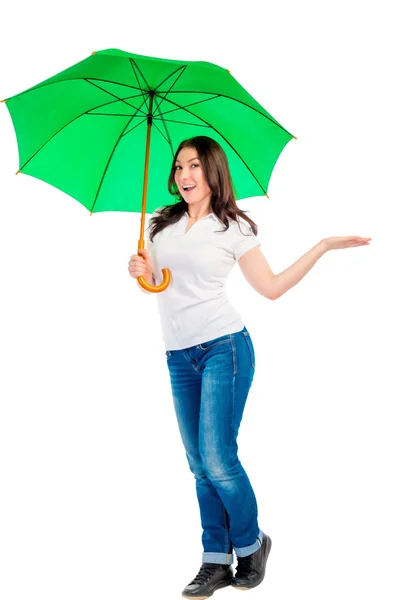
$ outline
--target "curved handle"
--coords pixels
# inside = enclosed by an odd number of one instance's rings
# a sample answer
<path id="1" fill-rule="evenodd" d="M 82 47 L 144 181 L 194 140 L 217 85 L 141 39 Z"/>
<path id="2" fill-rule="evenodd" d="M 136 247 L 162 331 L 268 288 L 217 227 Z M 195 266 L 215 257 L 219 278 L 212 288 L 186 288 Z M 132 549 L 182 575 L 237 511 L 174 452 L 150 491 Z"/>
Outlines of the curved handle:
<path id="1" fill-rule="evenodd" d="M 170 271 L 167 267 L 162 269 L 163 276 L 163 280 L 161 284 L 157 286 L 150 284 L 145 280 L 143 276 L 138 277 L 137 280 L 141 286 L 146 290 L 150 292 L 158 293 L 164 291 L 168 286 L 170 282 Z"/>
<path id="2" fill-rule="evenodd" d="M 167 288 L 170 283 L 170 272 L 168 268 L 163 268 L 162 271 L 163 276 L 163 280 L 161 284 L 157 286 L 150 284 L 145 280 L 143 276 L 138 277 L 137 280 L 141 287 L 149 292 L 158 293 L 163 291 Z M 141 228 L 141 235 L 138 241 L 138 251 L 144 249 L 145 242 L 143 236 L 143 231 Z"/>

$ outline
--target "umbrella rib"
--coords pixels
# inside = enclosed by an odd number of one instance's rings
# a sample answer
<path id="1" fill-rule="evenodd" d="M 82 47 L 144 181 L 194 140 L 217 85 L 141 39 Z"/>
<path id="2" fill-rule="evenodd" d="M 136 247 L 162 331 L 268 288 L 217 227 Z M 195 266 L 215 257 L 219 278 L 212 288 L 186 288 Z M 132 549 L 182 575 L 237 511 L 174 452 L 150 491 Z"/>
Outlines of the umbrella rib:
<path id="1" fill-rule="evenodd" d="M 179 78 L 187 67 L 187 65 L 181 65 L 183 66 L 179 66 L 176 70 L 171 73 L 162 81 L 158 84 L 154 90 L 154 92 L 157 92 L 158 88 L 176 73 L 180 70 L 181 70 L 181 72 L 174 83 L 172 85 L 170 89 L 174 86 L 179 79 Z"/>
<path id="2" fill-rule="evenodd" d="M 160 107 L 163 101 L 165 100 L 168 93 L 163 97 L 161 99 L 160 103 L 157 103 L 157 99 L 158 93 L 154 92 L 155 101 L 157 104 L 157 111 L 155 111 L 155 116 L 157 112 L 157 118 L 160 118 L 163 125 L 166 133 L 168 137 L 168 141 L 171 152 L 173 158 L 174 156 L 174 151 L 170 134 L 169 130 L 163 117 L 163 113 L 160 112 Z M 180 70 L 180 73 L 172 84 L 168 91 L 170 91 L 177 82 L 181 76 L 184 72 L 187 66 L 185 65 L 184 67 L 180 67 L 168 76 L 164 81 Z M 157 124 L 155 123 L 157 128 Z"/>
<path id="3" fill-rule="evenodd" d="M 90 212 L 93 212 L 93 209 L 96 202 L 103 182 L 112 158 L 118 145 L 120 141 L 124 135 L 124 132 L 129 125 L 132 121 L 135 115 L 133 115 L 124 128 L 120 134 L 109 157 L 108 161 L 103 173 L 93 204 Z M 142 123 L 147 120 L 143 119 Z M 139 123 L 136 127 L 141 124 L 141 123 Z"/>
<path id="4" fill-rule="evenodd" d="M 256 108 L 242 101 L 227 95 L 218 93 L 216 97 L 221 97 L 229 99 L 239 103 L 254 111 L 258 113 L 262 116 L 266 118 L 279 127 L 289 135 L 293 137 L 285 128 L 276 121 L 273 117 L 266 115 Z M 170 94 L 179 93 L 184 93 L 188 94 L 192 93 L 197 94 L 212 94 L 212 93 L 216 94 L 216 92 L 199 91 L 191 90 L 187 91 L 183 90 L 173 90 L 175 91 L 163 92 L 157 92 L 160 93 L 172 93 Z M 215 98 L 209 98 L 203 101 L 211 100 Z"/>
<path id="5" fill-rule="evenodd" d="M 134 60 L 130 58 L 129 60 L 134 74 L 136 78 L 138 86 L 140 87 L 140 83 L 135 69 L 138 69 L 147 87 L 147 94 L 149 90 L 149 87 L 146 80 L 137 65 Z M 144 98 L 146 106 L 147 112 L 148 114 L 149 110 L 149 107 L 147 103 L 147 101 L 144 94 L 143 93 L 143 89 L 141 88 L 143 98 Z"/>
<path id="6" fill-rule="evenodd" d="M 146 115 L 142 113 L 139 115 L 126 114 L 118 113 L 101 113 L 87 112 L 89 113 L 83 113 L 88 115 L 86 116 L 108 116 L 113 117 L 117 116 L 132 117 L 138 117 L 147 118 L 147 115 Z"/>
<path id="7" fill-rule="evenodd" d="M 65 124 L 59 129 L 47 140 L 46 140 L 38 150 L 25 162 L 23 166 L 20 167 L 19 171 L 21 171 L 49 142 L 65 128 L 69 126 L 70 124 L 84 115 L 93 116 L 96 115 L 86 111 L 81 113 L 73 118 L 67 123 Z M 116 99 L 115 101 L 109 102 L 94 108 L 89 110 L 94 110 L 101 107 L 118 101 Z M 115 115 L 106 113 L 105 116 L 132 116 L 130 115 Z M 142 109 L 138 108 L 140 109 L 136 109 L 136 113 Z M 136 116 L 135 113 L 132 118 Z M 145 114 L 143 111 L 143 115 L 146 116 Z M 136 107 L 131 107 L 134 108 Z"/>
<path id="8" fill-rule="evenodd" d="M 173 123 L 182 124 L 193 126 L 197 126 L 202 127 L 209 128 L 208 125 L 204 125 L 199 123 L 193 123 L 178 121 L 173 120 L 169 119 L 162 119 L 164 118 L 160 119 L 164 122 L 164 121 Z M 153 122 L 157 119 L 162 117 L 155 117 L 153 120 Z"/>
<path id="9" fill-rule="evenodd" d="M 173 87 L 177 83 L 179 79 L 182 75 L 187 67 L 185 64 L 185 66 L 178 69 L 168 76 L 169 77 L 164 80 L 165 81 L 179 70 L 181 70 L 175 81 L 174 81 L 164 97 L 158 105 L 157 108 L 159 111 L 159 108 L 166 97 Z M 162 82 L 155 88 L 154 92 L 157 93 L 157 89 L 163 82 Z"/>
<path id="10" fill-rule="evenodd" d="M 152 122 L 155 125 L 160 134 L 165 140 L 169 145 L 172 153 L 173 156 L 174 154 L 173 152 L 171 140 L 166 138 L 162 131 L 160 129 L 155 122 L 154 118 Z M 143 122 L 142 120 L 141 123 L 139 123 L 130 129 L 130 130 L 123 133 L 121 137 L 127 135 Z M 167 129 L 167 134 L 169 138 L 169 133 Z M 132 116 L 132 118 L 131 121 L 133 118 Z"/>
<path id="11" fill-rule="evenodd" d="M 120 101 L 126 104 L 132 108 L 135 108 L 123 99 L 117 96 L 111 92 L 102 88 L 102 87 L 98 85 L 93 83 L 88 79 L 84 78 L 85 82 L 86 81 L 95 87 L 108 94 Z"/>
<path id="12" fill-rule="evenodd" d="M 156 118 L 161 118 L 162 121 L 167 132 L 169 138 L 171 137 L 170 136 L 169 132 L 165 123 L 165 121 L 176 122 L 174 123 L 179 123 L 179 121 L 167 120 L 163 119 L 164 115 L 178 110 L 182 110 L 183 107 L 179 106 L 179 108 L 172 109 L 168 111 L 163 113 L 159 113 L 157 117 L 153 117 Z M 208 128 L 208 125 L 202 125 L 198 123 L 197 124 L 193 123 L 187 123 L 181 122 L 182 124 L 186 124 L 194 126 L 199 126 L 203 127 Z M 206 101 L 210 99 L 207 99 L 205 100 L 198 101 L 188 105 L 186 106 L 191 106 L 196 104 L 205 102 Z M 173 147 L 172 146 L 172 142 L 170 142 L 172 155 L 174 155 Z M 161 104 L 162 103 L 158 104 L 158 109 Z M 164 96 L 163 101 L 165 98 Z M 168 98 L 167 101 L 169 101 Z M 219 96 L 214 96 L 217 97 Z"/>
<path id="13" fill-rule="evenodd" d="M 96 110 L 105 106 L 110 105 L 114 103 L 116 103 L 122 100 L 128 100 L 132 98 L 138 98 L 139 96 L 143 97 L 143 95 L 142 94 L 138 94 L 133 96 L 129 96 L 125 98 L 118 98 L 115 100 L 110 101 L 95 107 L 86 112 L 81 114 L 88 114 L 88 115 L 92 114 L 90 111 Z M 137 112 L 138 108 L 134 106 L 127 102 L 124 102 L 130 107 L 136 109 Z M 142 111 L 141 112 L 143 116 L 148 116 L 146 112 Z M 110 116 L 112 116 L 112 113 L 110 113 Z M 95 114 L 99 114 L 97 113 L 92 113 Z M 126 116 L 130 116 L 132 115 L 128 115 Z"/>
<path id="14" fill-rule="evenodd" d="M 169 146 L 171 150 L 172 150 L 171 144 L 170 140 L 168 139 L 160 129 L 157 124 L 156 124 L 153 119 L 153 123 L 156 127 L 160 134 L 165 140 Z M 167 130 L 167 135 L 169 135 L 168 132 Z M 172 151 L 172 155 L 173 155 L 173 151 Z"/>
<path id="15" fill-rule="evenodd" d="M 150 90 L 150 88 L 147 81 L 138 65 L 131 57 L 130 60 L 133 63 L 135 67 L 139 72 L 143 79 L 146 85 L 148 90 Z"/>
<path id="16" fill-rule="evenodd" d="M 175 103 L 171 100 L 167 100 L 171 103 L 174 104 L 187 112 L 191 115 L 199 119 L 205 123 L 211 129 L 217 132 L 226 142 L 232 149 L 248 170 L 254 178 L 257 183 L 260 187 L 264 194 L 266 193 L 258 179 L 242 157 L 240 155 L 232 145 L 226 137 L 213 126 L 204 119 L 193 113 L 186 108 L 182 107 Z"/>
<path id="17" fill-rule="evenodd" d="M 161 113 L 159 113 L 159 117 L 160 117 L 165 129 L 168 140 L 167 139 L 171 152 L 173 158 L 174 156 L 174 152 L 171 137 L 167 127 L 162 117 Z M 155 93 L 155 102 L 157 103 L 157 96 Z M 154 118 L 153 117 L 153 122 L 154 122 L 157 128 L 158 128 Z M 161 103 L 159 104 L 157 104 L 157 111 L 158 110 Z"/>
<path id="18" fill-rule="evenodd" d="M 128 134 L 139 126 L 146 120 L 147 122 L 147 115 L 146 118 L 141 121 L 141 122 L 137 124 L 128 131 L 124 132 L 122 136 L 123 137 Z M 135 116 L 137 115 L 133 115 L 131 121 Z"/>
<path id="19" fill-rule="evenodd" d="M 197 104 L 206 102 L 210 100 L 213 100 L 219 97 L 219 95 L 215 95 L 211 98 L 209 98 L 202 100 L 201 100 L 185 105 L 185 107 L 174 102 L 165 97 L 166 101 L 168 102 L 172 102 L 175 106 L 179 107 L 167 111 L 159 114 L 162 116 L 186 107 L 193 106 Z M 166 92 L 161 92 L 164 93 Z"/>
<path id="20" fill-rule="evenodd" d="M 88 81 L 88 79 L 84 77 L 71 77 L 56 81 L 52 81 L 45 83 L 39 84 L 30 88 L 5 100 L 10 100 L 18 97 L 35 90 L 49 85 L 53 85 L 69 81 Z M 111 81 L 98 78 L 90 77 L 90 80 L 119 85 L 131 88 L 139 91 L 143 91 L 141 89 L 134 86 L 114 81 Z"/>

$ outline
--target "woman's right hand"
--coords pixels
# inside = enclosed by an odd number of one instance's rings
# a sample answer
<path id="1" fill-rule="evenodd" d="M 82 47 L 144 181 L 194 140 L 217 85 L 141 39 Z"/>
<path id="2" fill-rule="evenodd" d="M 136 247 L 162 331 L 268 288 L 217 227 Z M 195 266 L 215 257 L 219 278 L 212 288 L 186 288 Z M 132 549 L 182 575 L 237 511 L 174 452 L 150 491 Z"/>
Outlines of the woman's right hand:
<path id="1" fill-rule="evenodd" d="M 138 250 L 138 254 L 132 255 L 128 264 L 128 270 L 130 275 L 135 278 L 142 276 L 144 277 L 146 281 L 152 279 L 152 275 L 153 269 L 150 257 L 149 258 L 148 249 Z"/>

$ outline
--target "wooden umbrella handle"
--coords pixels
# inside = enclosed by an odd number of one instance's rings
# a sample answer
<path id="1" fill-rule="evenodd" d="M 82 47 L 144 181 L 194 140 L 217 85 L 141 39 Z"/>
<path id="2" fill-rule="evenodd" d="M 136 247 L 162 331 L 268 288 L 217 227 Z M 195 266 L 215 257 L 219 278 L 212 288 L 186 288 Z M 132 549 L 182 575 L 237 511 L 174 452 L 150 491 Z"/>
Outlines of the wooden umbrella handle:
<path id="1" fill-rule="evenodd" d="M 137 280 L 141 286 L 141 287 L 150 292 L 158 293 L 163 291 L 167 288 L 170 283 L 170 270 L 167 268 L 163 268 L 162 271 L 163 276 L 163 280 L 161 284 L 157 286 L 150 284 L 145 280 L 143 276 L 138 277 Z M 142 236 L 138 241 L 138 251 L 144 249 L 144 240 Z"/>
<path id="2" fill-rule="evenodd" d="M 161 284 L 157 286 L 150 284 L 145 280 L 143 276 L 138 277 L 137 280 L 141 286 L 147 291 L 156 293 L 164 291 L 168 286 L 170 282 L 170 271 L 167 267 L 162 269 L 163 276 L 163 280 Z"/>

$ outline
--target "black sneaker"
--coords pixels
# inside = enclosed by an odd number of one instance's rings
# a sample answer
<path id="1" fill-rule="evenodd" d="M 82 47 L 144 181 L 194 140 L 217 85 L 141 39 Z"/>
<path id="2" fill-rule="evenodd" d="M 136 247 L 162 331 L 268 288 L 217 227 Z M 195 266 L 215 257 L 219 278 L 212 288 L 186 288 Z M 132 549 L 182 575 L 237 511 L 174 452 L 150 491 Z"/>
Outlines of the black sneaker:
<path id="1" fill-rule="evenodd" d="M 230 565 L 204 562 L 201 566 L 199 571 L 195 578 L 186 586 L 182 593 L 185 598 L 197 598 L 198 600 L 205 599 L 213 595 L 215 590 L 225 587 L 230 586 L 233 576 L 233 571 Z"/>
<path id="2" fill-rule="evenodd" d="M 238 557 L 238 564 L 236 573 L 231 583 L 232 587 L 243 590 L 254 588 L 260 584 L 264 579 L 267 559 L 272 546 L 272 542 L 270 537 L 263 533 L 263 539 L 260 548 L 250 555 L 243 557 Z"/>

